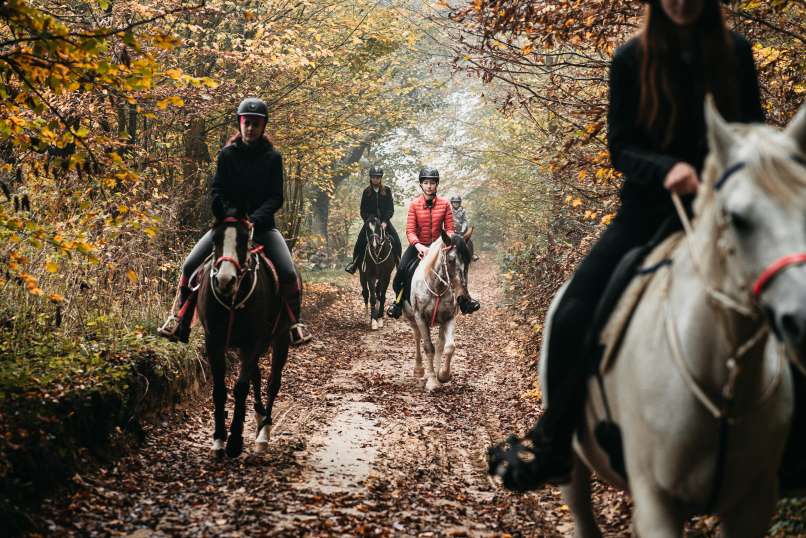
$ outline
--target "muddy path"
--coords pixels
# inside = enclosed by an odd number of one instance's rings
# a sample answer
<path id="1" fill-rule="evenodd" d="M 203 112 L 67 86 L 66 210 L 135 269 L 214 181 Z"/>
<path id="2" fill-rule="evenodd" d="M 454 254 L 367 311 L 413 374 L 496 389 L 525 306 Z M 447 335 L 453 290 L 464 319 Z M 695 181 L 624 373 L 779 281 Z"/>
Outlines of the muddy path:
<path id="1" fill-rule="evenodd" d="M 218 461 L 211 459 L 212 405 L 207 393 L 146 430 L 146 441 L 134 451 L 75 479 L 71 494 L 47 502 L 42 515 L 46 531 L 55 535 L 180 536 L 561 536 L 572 531 L 570 516 L 555 488 L 520 496 L 508 493 L 486 477 L 485 448 L 514 430 L 521 432 L 535 420 L 539 401 L 527 393 L 534 388 L 528 358 L 521 356 L 519 326 L 511 321 L 502 302 L 495 265 L 485 258 L 471 270 L 471 291 L 482 300 L 482 310 L 458 320 L 452 382 L 428 395 L 413 375 L 413 339 L 407 323 L 390 319 L 380 331 L 369 330 L 356 279 L 310 286 L 307 318 L 318 339 L 302 350 L 293 350 L 275 412 L 275 422 L 268 453 Z M 625 535 L 630 506 L 621 496 L 597 485 L 599 514 L 609 536 Z M 246 433 L 254 432 L 250 409 Z"/>

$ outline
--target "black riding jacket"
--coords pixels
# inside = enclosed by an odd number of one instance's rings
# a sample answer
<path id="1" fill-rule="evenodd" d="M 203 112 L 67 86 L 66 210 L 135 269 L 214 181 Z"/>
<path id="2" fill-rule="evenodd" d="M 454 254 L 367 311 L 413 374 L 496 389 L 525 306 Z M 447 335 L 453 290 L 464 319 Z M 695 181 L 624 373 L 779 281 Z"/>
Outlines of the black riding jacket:
<path id="1" fill-rule="evenodd" d="M 379 188 L 377 194 L 371 186 L 369 186 L 363 191 L 360 209 L 361 218 L 365 221 L 372 216 L 376 216 L 383 222 L 389 222 L 394 213 L 394 202 L 392 193 L 390 188 L 385 186 Z"/>
<path id="2" fill-rule="evenodd" d="M 255 226 L 255 235 L 275 227 L 274 214 L 284 204 L 282 157 L 267 140 L 262 138 L 252 146 L 248 146 L 239 139 L 234 143 L 223 148 L 217 158 L 216 171 L 211 184 L 212 212 L 216 218 L 221 218 L 228 207 L 245 210 Z"/>
<path id="3" fill-rule="evenodd" d="M 650 132 L 637 124 L 638 109 L 640 98 L 641 47 L 637 37 L 622 45 L 616 52 L 610 65 L 610 105 L 608 117 L 608 145 L 613 166 L 624 174 L 624 183 L 621 191 L 622 209 L 648 211 L 654 214 L 674 212 L 669 194 L 663 186 L 664 177 L 676 162 L 685 161 L 701 172 L 708 150 L 704 113 L 705 81 L 701 58 L 694 57 L 686 59 L 681 55 L 676 59 L 674 92 L 682 97 L 675 131 L 670 144 L 664 148 L 662 132 Z M 747 123 L 765 121 L 760 101 L 758 81 L 750 44 L 740 35 L 731 32 L 736 64 L 737 115 L 726 120 Z M 661 106 L 668 107 L 669 103 L 661 102 Z"/>

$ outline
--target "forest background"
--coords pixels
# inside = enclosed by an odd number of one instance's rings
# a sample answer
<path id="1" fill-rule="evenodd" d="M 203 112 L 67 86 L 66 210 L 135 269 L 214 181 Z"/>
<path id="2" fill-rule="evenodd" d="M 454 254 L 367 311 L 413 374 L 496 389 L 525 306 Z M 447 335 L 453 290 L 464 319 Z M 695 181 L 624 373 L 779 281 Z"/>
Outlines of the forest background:
<path id="1" fill-rule="evenodd" d="M 421 2 L 416 0 L 88 1 L 5 0 L 0 3 L 0 413 L 7 420 L 36 404 L 39 419 L 67 401 L 86 401 L 101 393 L 128 394 L 133 365 L 145 362 L 168 377 L 199 361 L 197 346 L 181 347 L 156 341 L 153 330 L 169 311 L 182 259 L 211 221 L 206 190 L 218 150 L 235 131 L 234 109 L 244 96 L 261 96 L 270 106 L 268 131 L 284 158 L 286 203 L 277 221 L 299 264 L 311 278 L 324 278 L 346 260 L 359 227 L 358 204 L 370 163 L 382 164 L 398 203 L 396 222 L 402 222 L 406 201 L 416 194 L 416 170 L 426 163 L 440 168 L 443 194 L 462 194 L 476 229 L 476 242 L 496 257 L 511 292 L 512 310 L 528 322 L 536 349 L 548 300 L 616 211 L 621 178 L 610 166 L 605 141 L 608 61 L 616 46 L 639 28 L 643 3 L 600 0 L 490 0 Z M 743 0 L 723 8 L 730 26 L 751 40 L 762 83 L 762 95 L 769 123 L 783 125 L 806 95 L 806 3 L 802 0 Z M 5 430 L 0 438 L 0 475 L 11 473 L 18 462 L 11 455 L 38 444 L 49 434 L 34 427 Z"/>

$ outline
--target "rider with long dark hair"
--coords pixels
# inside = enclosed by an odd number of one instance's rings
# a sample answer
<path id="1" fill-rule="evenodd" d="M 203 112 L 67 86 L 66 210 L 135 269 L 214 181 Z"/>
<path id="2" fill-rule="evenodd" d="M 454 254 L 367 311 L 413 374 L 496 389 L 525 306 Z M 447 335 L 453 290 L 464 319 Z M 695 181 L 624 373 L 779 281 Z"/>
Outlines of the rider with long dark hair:
<path id="1" fill-rule="evenodd" d="M 411 202 L 408 210 L 406 232 L 409 245 L 400 260 L 393 283 L 393 289 L 395 293 L 395 300 L 386 312 L 391 318 L 399 318 L 402 313 L 402 308 L 412 275 L 419 261 L 428 251 L 430 244 L 440 237 L 440 231 L 444 230 L 449 235 L 454 233 L 453 214 L 448 200 L 437 195 L 440 174 L 436 168 L 424 167 L 419 171 L 419 183 L 423 194 Z M 459 306 L 463 314 L 469 314 L 479 309 L 480 305 L 476 299 L 462 297 Z"/>
<path id="2" fill-rule="evenodd" d="M 589 353 L 584 332 L 592 323 L 594 310 L 616 265 L 629 250 L 649 242 L 668 220 L 674 224 L 663 228 L 668 233 L 680 227 L 671 200 L 670 191 L 689 198 L 697 192 L 700 174 L 708 151 L 703 103 L 706 93 L 713 94 L 722 116 L 733 122 L 763 122 L 764 116 L 760 102 L 759 87 L 750 44 L 745 38 L 725 28 L 718 0 L 650 0 L 641 32 L 617 50 L 610 65 L 610 104 L 608 116 L 608 139 L 612 165 L 624 175 L 620 211 L 574 274 L 552 318 L 548 353 L 549 405 L 535 427 L 527 435 L 532 447 L 518 442 L 508 450 L 502 446 L 491 454 L 491 471 L 495 470 L 505 450 L 532 452 L 533 458 L 507 458 L 510 463 L 503 476 L 505 486 L 514 490 L 534 489 L 550 481 L 565 481 L 571 468 L 571 441 L 582 412 L 589 366 L 585 360 Z"/>
<path id="3" fill-rule="evenodd" d="M 400 260 L 402 248 L 399 236 L 391 222 L 394 211 L 394 201 L 391 189 L 382 183 L 383 170 L 380 166 L 374 165 L 369 170 L 370 185 L 363 192 L 360 207 L 360 215 L 364 222 L 353 250 L 353 259 L 345 269 L 348 273 L 354 274 L 359 264 L 363 260 L 367 244 L 367 220 L 373 216 L 378 218 L 386 233 L 392 240 L 392 250 L 395 260 Z"/>
<path id="4" fill-rule="evenodd" d="M 296 270 L 288 247 L 281 233 L 276 229 L 274 215 L 284 204 L 283 184 L 284 174 L 282 159 L 265 132 L 269 109 L 261 99 L 247 98 L 240 103 L 236 115 L 240 129 L 228 142 L 218 155 L 215 174 L 211 184 L 212 212 L 217 219 L 223 218 L 231 209 L 244 210 L 253 226 L 253 241 L 264 247 L 264 251 L 276 268 L 291 327 L 289 337 L 291 345 L 299 345 L 310 340 L 312 336 L 300 319 L 301 307 L 301 292 Z M 189 287 L 191 276 L 213 250 L 213 233 L 211 229 L 198 241 L 183 264 L 175 310 L 158 330 L 160 335 L 175 341 L 188 342 L 195 307 L 195 295 Z"/>

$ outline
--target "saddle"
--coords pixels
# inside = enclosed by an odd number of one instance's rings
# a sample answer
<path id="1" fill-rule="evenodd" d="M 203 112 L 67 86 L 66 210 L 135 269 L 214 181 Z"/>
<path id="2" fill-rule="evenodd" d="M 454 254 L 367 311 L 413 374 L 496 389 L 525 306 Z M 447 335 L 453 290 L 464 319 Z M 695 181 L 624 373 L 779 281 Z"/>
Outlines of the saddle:
<path id="1" fill-rule="evenodd" d="M 279 284 L 280 282 L 278 274 L 274 264 L 264 252 L 263 246 L 252 242 L 249 246 L 249 255 L 252 261 L 250 267 L 255 267 L 262 263 L 268 267 L 275 293 L 279 293 L 280 288 Z M 192 274 L 187 284 L 195 295 L 201 283 L 200 279 L 207 269 L 213 263 L 213 254 L 211 253 L 196 269 Z"/>

